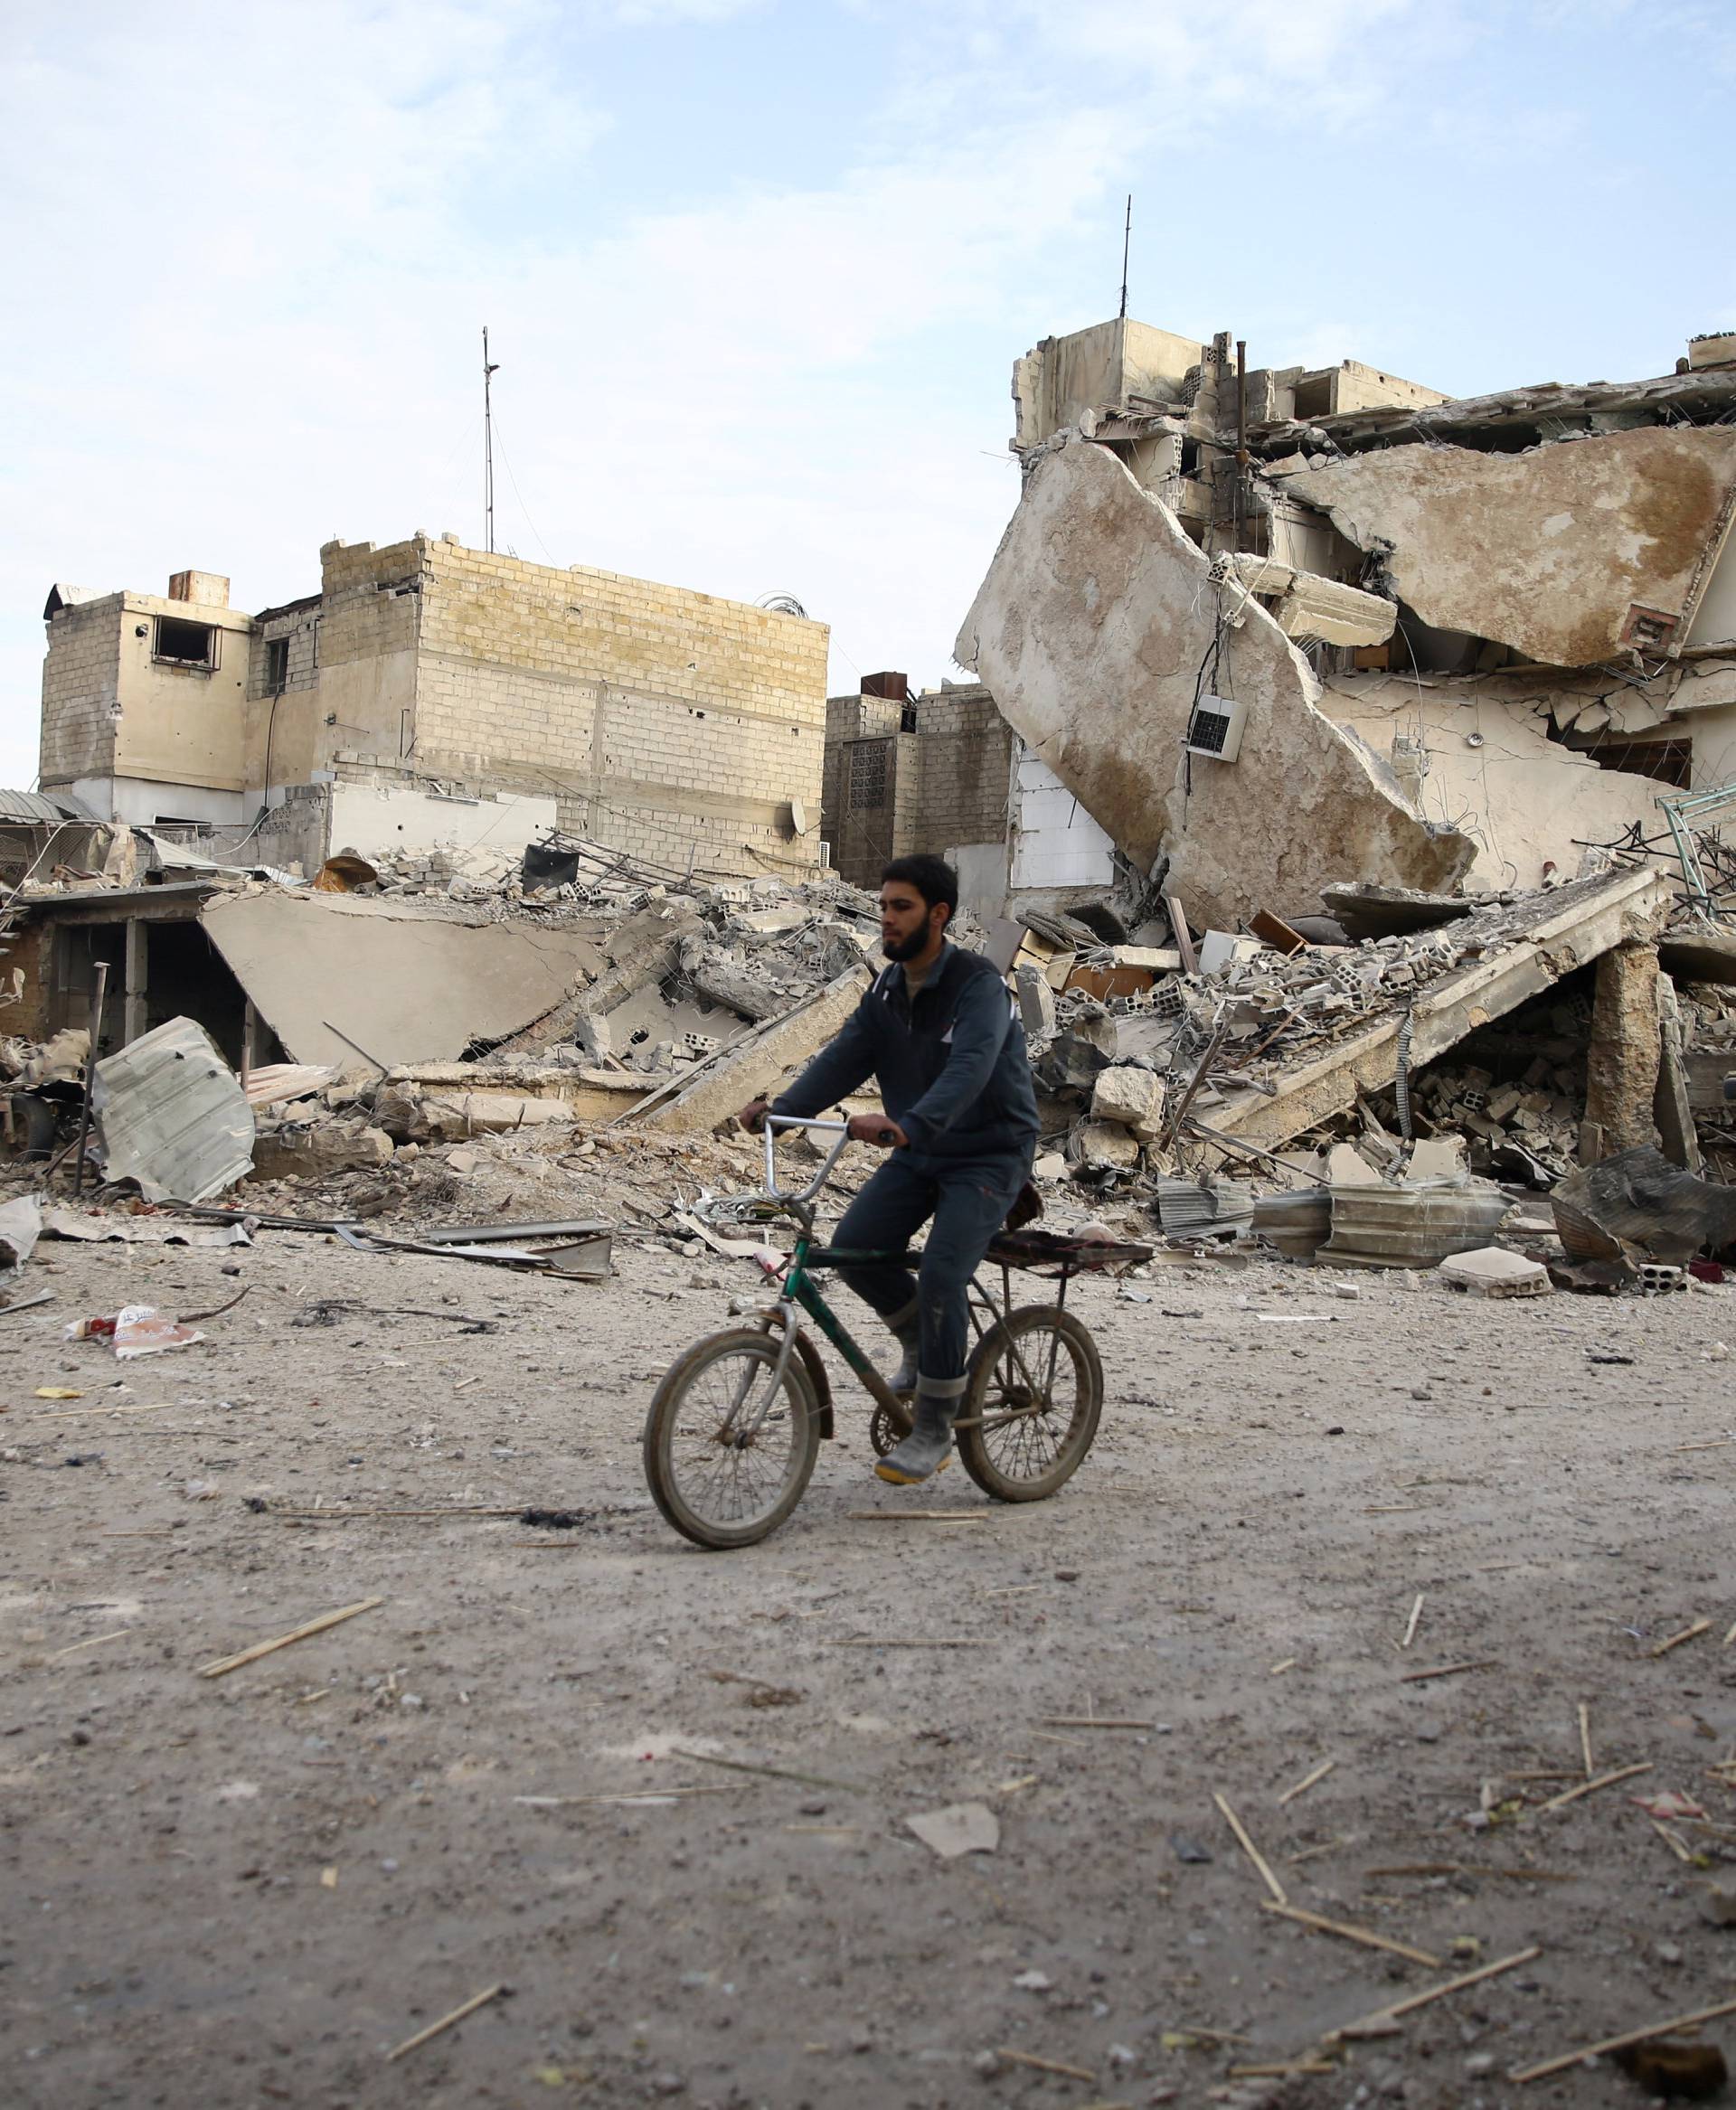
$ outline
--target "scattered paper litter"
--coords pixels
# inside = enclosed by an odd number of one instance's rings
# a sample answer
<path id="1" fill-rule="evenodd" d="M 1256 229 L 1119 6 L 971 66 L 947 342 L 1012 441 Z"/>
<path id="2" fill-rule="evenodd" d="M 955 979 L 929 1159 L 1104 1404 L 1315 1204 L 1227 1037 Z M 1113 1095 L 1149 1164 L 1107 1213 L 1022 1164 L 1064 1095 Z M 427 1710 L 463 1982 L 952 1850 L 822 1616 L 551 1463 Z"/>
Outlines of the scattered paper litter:
<path id="1" fill-rule="evenodd" d="M 999 1820 L 986 1805 L 977 1801 L 948 1806 L 904 1819 L 907 1828 L 939 1857 L 948 1860 L 970 1852 L 991 1852 L 998 1847 L 1000 1832 Z"/>
<path id="2" fill-rule="evenodd" d="M 127 1360 L 193 1344 L 206 1339 L 203 1333 L 181 1324 L 151 1306 L 125 1306 L 116 1314 L 86 1318 L 65 1328 L 64 1339 L 112 1339 L 117 1359 Z"/>

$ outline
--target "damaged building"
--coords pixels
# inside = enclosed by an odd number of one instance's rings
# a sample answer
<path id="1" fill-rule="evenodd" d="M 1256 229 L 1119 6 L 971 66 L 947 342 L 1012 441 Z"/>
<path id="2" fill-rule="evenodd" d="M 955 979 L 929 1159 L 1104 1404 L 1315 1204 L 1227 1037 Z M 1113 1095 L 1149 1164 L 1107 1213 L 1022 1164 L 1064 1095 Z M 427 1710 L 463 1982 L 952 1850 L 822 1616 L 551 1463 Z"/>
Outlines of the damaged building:
<path id="1" fill-rule="evenodd" d="M 228 579 L 196 570 L 175 573 L 165 596 L 54 586 L 47 598 L 40 777 L 44 793 L 72 797 L 93 817 L 168 833 L 212 854 L 315 872 L 328 856 L 487 847 L 514 857 L 524 842 L 556 826 L 635 855 L 722 872 L 810 871 L 818 862 L 827 627 L 805 617 L 581 567 L 544 566 L 420 532 L 386 547 L 332 541 L 320 551 L 321 591 L 251 616 L 230 608 Z"/>
<path id="2" fill-rule="evenodd" d="M 1586 847 L 1667 840 L 1658 797 L 1716 788 L 1736 777 L 1736 558 L 1729 552 L 1736 466 L 1736 337 L 1697 338 L 1674 374 L 1633 383 L 1543 384 L 1461 401 L 1351 360 L 1325 370 L 1251 368 L 1226 334 L 1203 344 L 1125 320 L 1043 343 L 1014 370 L 1023 495 L 957 643 L 1013 729 L 1144 875 L 1156 871 L 1200 923 L 1234 928 L 1256 912 L 1316 913 L 1321 886 L 1347 877 L 1429 890 L 1525 889 L 1578 871 Z"/>

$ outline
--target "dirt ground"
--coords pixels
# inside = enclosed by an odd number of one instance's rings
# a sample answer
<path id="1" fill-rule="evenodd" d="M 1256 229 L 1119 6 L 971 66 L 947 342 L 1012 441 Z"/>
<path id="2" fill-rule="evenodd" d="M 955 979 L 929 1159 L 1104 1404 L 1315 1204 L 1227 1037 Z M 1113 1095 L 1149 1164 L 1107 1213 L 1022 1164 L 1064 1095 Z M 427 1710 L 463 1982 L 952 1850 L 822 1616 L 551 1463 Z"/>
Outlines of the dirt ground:
<path id="1" fill-rule="evenodd" d="M 1647 1301 L 1469 1302 L 1437 1285 L 1265 1263 L 1154 1267 L 1130 1299 L 1102 1280 L 1072 1292 L 1101 1345 L 1109 1401 L 1093 1455 L 1056 1501 L 993 1508 L 955 1466 L 930 1492 L 874 1482 L 861 1395 L 841 1389 L 839 1427 L 793 1521 L 751 1551 L 704 1555 L 675 1538 L 649 1504 L 637 1452 L 645 1408 L 665 1363 L 753 1286 L 732 1264 L 621 1241 L 613 1282 L 565 1284 L 267 1230 L 245 1251 L 40 1246 L 27 1276 L 53 1303 L 0 1318 L 0 2100 L 23 2106 L 508 2105 L 986 2105 L 1639 2104 L 1641 2090 L 1606 2063 L 1522 2086 L 1507 2073 L 1584 2042 L 1736 1996 L 1736 1934 L 1707 1924 L 1702 1900 L 1735 1847 L 1736 1675 L 1730 1529 L 1736 1288 Z M 191 1350 L 126 1365 L 62 1326 L 132 1300 L 196 1311 L 250 1290 Z M 1326 2072 L 1232 2081 L 1233 2068 L 1313 2059 L 1323 2032 L 1533 1945 L 1539 1955 L 1334 2052 Z M 905 1829 L 906 1817 L 969 1800 L 998 1816 L 998 1849 L 945 1862 Z M 1278 1915 L 1213 1797 L 1234 1809 L 1292 1905 L 1428 1954 L 1430 1964 L 1359 1945 Z M 361 1616 L 212 1681 L 199 1667 L 331 1610 L 379 1597 Z M 1557 1810 L 1537 1806 L 1584 1777 L 1580 1703 L 1597 1769 L 1652 1767 Z M 1669 1789 L 1704 1810 L 1660 1830 L 1631 1797 Z M 478 2012 L 392 2062 L 392 2048 L 491 1988 Z M 507 1513 L 526 1506 L 581 1510 L 578 1529 L 531 1528 Z M 942 1505 L 973 1522 L 863 1521 Z M 1146 1728 L 1055 1728 L 1088 1715 Z"/>

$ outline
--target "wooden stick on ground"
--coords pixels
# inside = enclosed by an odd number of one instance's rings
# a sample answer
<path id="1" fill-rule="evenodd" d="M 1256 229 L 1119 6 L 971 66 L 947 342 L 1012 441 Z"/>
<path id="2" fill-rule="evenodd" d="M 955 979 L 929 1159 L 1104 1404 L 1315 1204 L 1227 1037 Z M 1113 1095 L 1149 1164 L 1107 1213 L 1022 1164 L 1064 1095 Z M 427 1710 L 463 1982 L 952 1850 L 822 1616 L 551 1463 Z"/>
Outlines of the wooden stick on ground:
<path id="1" fill-rule="evenodd" d="M 218 1306 L 207 1309 L 179 1314 L 179 1323 L 193 1323 L 206 1321 L 225 1314 L 235 1307 L 249 1294 L 251 1285 L 242 1287 L 235 1295 Z"/>
<path id="2" fill-rule="evenodd" d="M 144 1404 L 53 1408 L 33 1412 L 22 1426 L 31 1426 L 42 1419 L 73 1417 L 88 1418 L 93 1415 L 106 1417 L 140 1414 L 172 1409 L 175 1403 L 168 1401 Z"/>
<path id="3" fill-rule="evenodd" d="M 48 1660 L 56 1661 L 72 1653 L 133 1632 L 133 1628 L 110 1630 L 61 1649 L 53 1653 Z"/>
<path id="4" fill-rule="evenodd" d="M 933 1639 L 885 1637 L 882 1638 L 849 1638 L 834 1640 L 830 1645 L 854 1648 L 897 1648 L 929 1649 L 977 1648 L 985 1644 L 975 1638 Z"/>
<path id="5" fill-rule="evenodd" d="M 859 1785 L 792 1770 L 731 1759 L 673 1747 L 670 1756 L 752 1775 L 846 1792 L 865 1792 Z"/>
<path id="6" fill-rule="evenodd" d="M 358 1508 L 301 1510 L 274 1510 L 268 1512 L 279 1518 L 301 1521 L 341 1521 L 362 1518 L 515 1518 L 523 1515 L 525 1503 L 513 1507 L 500 1508 L 458 1506 L 425 1509 Z"/>
<path id="7" fill-rule="evenodd" d="M 1335 2065 L 1325 2060 L 1302 2058 L 1292 2061 L 1234 2066 L 1229 2069 L 1229 2078 L 1279 2078 L 1298 2076 L 1332 2074 L 1339 2070 Z"/>
<path id="8" fill-rule="evenodd" d="M 1305 1793 L 1335 1769 L 1336 1761 L 1327 1759 L 1278 1797 L 1278 1806 L 1284 1806 Z"/>
<path id="9" fill-rule="evenodd" d="M 1567 1873 L 1528 1868 L 1506 1868 L 1448 1862 L 1391 1865 L 1368 1869 L 1364 1874 L 1369 1879 L 1401 1876 L 1427 1876 L 1462 1873 L 1474 1876 L 1533 1881 L 1568 1882 L 1581 1880 L 1580 1877 Z"/>
<path id="10" fill-rule="evenodd" d="M 1708 1630 L 1712 1623 L 1709 1617 L 1701 1617 L 1689 1625 L 1656 1644 L 1649 1653 L 1654 1658 L 1660 1657 L 1689 1640 Z"/>
<path id="11" fill-rule="evenodd" d="M 1424 1601 L 1424 1594 L 1420 1592 L 1415 1598 L 1403 1635 L 1399 1644 L 1401 1650 L 1409 1650 L 1414 1639 Z"/>
<path id="12" fill-rule="evenodd" d="M 1326 2033 L 1323 2041 L 1329 2042 L 1397 2021 L 1400 2017 L 1460 1990 L 1535 1959 L 1543 1951 L 1533 1945 L 1514 1955 L 1455 1977 Z"/>
<path id="13" fill-rule="evenodd" d="M 287 1634 L 203 1666 L 197 1674 L 207 1679 L 214 1679 L 376 1607 L 387 1601 L 382 1597 L 373 1597 L 315 1618 Z"/>
<path id="14" fill-rule="evenodd" d="M 507 1989 L 504 1984 L 495 1984 L 473 1997 L 428 2027 L 401 2043 L 386 2054 L 386 2062 L 393 2062 L 462 2021 L 483 2006 L 502 1996 Z"/>
<path id="15" fill-rule="evenodd" d="M 1287 1894 L 1269 1865 L 1254 1843 L 1232 1809 L 1222 1794 L 1213 1792 L 1214 1803 L 1263 1880 L 1277 1906 L 1288 1906 Z"/>
<path id="16" fill-rule="evenodd" d="M 1140 1731 L 1155 1731 L 1158 1726 L 1153 1720 L 1090 1717 L 1045 1717 L 1037 1719 L 1045 1727 L 1083 1729 Z"/>
<path id="17" fill-rule="evenodd" d="M 1510 2072 L 1508 2078 L 1515 2084 L 1526 2084 L 1593 2058 L 1678 2030 L 1736 2011 L 1736 1997 L 1701 2010 L 1660 2021 L 1642 2028 L 1593 2042 L 1531 2067 Z"/>
<path id="18" fill-rule="evenodd" d="M 1653 1770 L 1652 1762 L 1641 1762 L 1609 1772 L 1550 1798 L 1538 1806 L 1537 1813 L 1543 1813 L 1560 1808 L 1604 1787 Z"/>
<path id="19" fill-rule="evenodd" d="M 973 1522 L 988 1521 L 991 1513 L 986 1508 L 964 1510 L 921 1510 L 855 1512 L 846 1512 L 847 1521 L 883 1522 L 901 1522 L 913 1521 L 948 1522 Z"/>
<path id="20" fill-rule="evenodd" d="M 1262 1909 L 1293 1920 L 1301 1925 L 1370 1947 L 1393 1954 L 1432 1968 L 1440 1968 L 1441 1960 L 1429 1953 L 1349 1924 L 1334 1921 L 1289 1905 L 1262 1900 Z"/>
<path id="21" fill-rule="evenodd" d="M 1722 1646 L 1727 1649 L 1736 1643 L 1736 1624 L 1732 1624 L 1724 1637 Z"/>
<path id="22" fill-rule="evenodd" d="M 1427 1670 L 1405 1673 L 1400 1682 L 1419 1682 L 1473 1671 L 1497 1666 L 1497 1659 L 1481 1659 L 1454 1663 Z"/>
<path id="23" fill-rule="evenodd" d="M 1042 2072 L 1089 2081 L 1096 2080 L 1096 2072 L 1008 2048 L 997 2048 L 996 2056 L 1002 2059 Z"/>
<path id="24" fill-rule="evenodd" d="M 1578 1710 L 1578 1716 L 1585 1776 L 1588 1782 L 1596 1776 L 1590 1743 L 1589 1703 L 1580 1702 Z"/>
<path id="25" fill-rule="evenodd" d="M 516 1795 L 512 1798 L 515 1804 L 539 1808 L 584 1805 L 632 1804 L 650 1800 L 675 1800 L 722 1794 L 733 1792 L 726 1787 L 684 1786 L 680 1787 L 656 1787 L 579 1794 Z"/>

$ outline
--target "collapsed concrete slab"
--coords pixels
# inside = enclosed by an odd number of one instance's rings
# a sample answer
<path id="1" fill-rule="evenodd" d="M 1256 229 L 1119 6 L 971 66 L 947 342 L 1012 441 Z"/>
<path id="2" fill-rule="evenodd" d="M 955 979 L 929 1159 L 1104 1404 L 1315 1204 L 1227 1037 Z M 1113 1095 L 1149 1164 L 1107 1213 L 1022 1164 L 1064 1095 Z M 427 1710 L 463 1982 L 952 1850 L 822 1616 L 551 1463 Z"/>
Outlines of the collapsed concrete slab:
<path id="1" fill-rule="evenodd" d="M 1285 477 L 1285 491 L 1327 512 L 1336 530 L 1362 550 L 1382 556 L 1392 592 L 1430 626 L 1494 640 L 1549 665 L 1592 666 L 1633 646 L 1656 652 L 1684 634 L 1736 498 L 1736 429 L 1657 428 L 1612 433 L 1513 454 L 1419 444 L 1393 447 Z"/>
<path id="2" fill-rule="evenodd" d="M 293 1061 L 333 1064 L 353 1074 L 380 1065 L 457 1060 L 477 1042 L 494 1045 L 548 1013 L 578 984 L 590 982 L 603 963 L 592 937 L 568 925 L 465 921 L 417 904 L 272 890 L 213 899 L 201 910 L 201 925 Z"/>
<path id="3" fill-rule="evenodd" d="M 675 1097 L 643 1116 L 646 1126 L 680 1133 L 699 1133 L 715 1129 L 748 1101 L 771 1091 L 835 1035 L 851 1014 L 872 979 L 871 970 L 865 966 L 846 970 L 807 1003 L 755 1029 L 702 1069 Z"/>
<path id="4" fill-rule="evenodd" d="M 1577 881 L 1505 913 L 1514 918 L 1502 942 L 1458 966 L 1419 994 L 1411 1009 L 1408 1069 L 1420 1069 L 1474 1032 L 1552 986 L 1560 978 L 1621 945 L 1651 941 L 1674 899 L 1668 879 L 1649 870 L 1628 870 Z M 1237 1089 L 1225 1079 L 1228 1103 L 1209 1113 L 1211 1129 L 1276 1147 L 1392 1086 L 1400 1069 L 1403 1013 L 1396 1010 L 1373 1023 L 1353 1028 L 1334 1047 L 1306 1056 L 1263 1080 L 1268 1089 Z"/>
<path id="5" fill-rule="evenodd" d="M 1231 927 L 1262 908 L 1307 911 L 1325 881 L 1350 875 L 1432 890 L 1450 886 L 1469 865 L 1475 846 L 1453 830 L 1429 824 L 1368 749 L 1316 709 L 1317 683 L 1278 624 L 1240 587 L 1224 583 L 1164 503 L 1145 492 L 1113 454 L 1085 440 L 1062 438 L 1039 458 L 955 646 L 958 660 L 976 668 L 1008 720 L 1144 874 L 1166 854 L 1173 886 L 1194 921 Z M 1211 688 L 1248 706 L 1239 758 L 1233 764 L 1184 755 L 1182 747 L 1199 693 Z"/>

